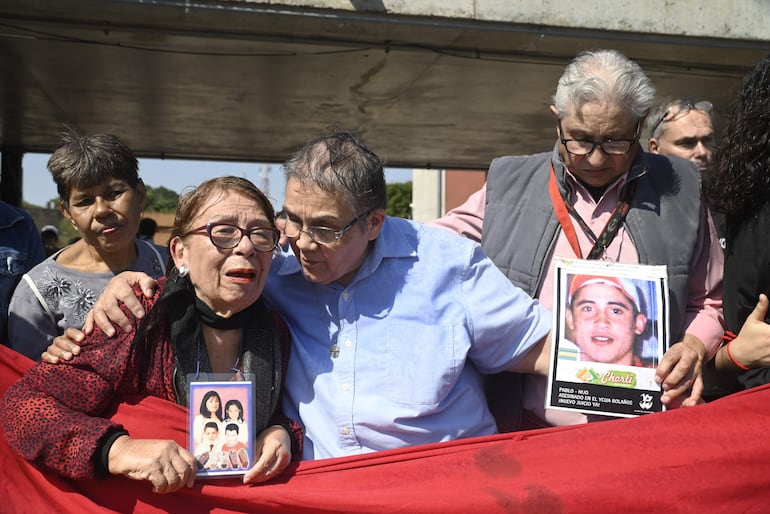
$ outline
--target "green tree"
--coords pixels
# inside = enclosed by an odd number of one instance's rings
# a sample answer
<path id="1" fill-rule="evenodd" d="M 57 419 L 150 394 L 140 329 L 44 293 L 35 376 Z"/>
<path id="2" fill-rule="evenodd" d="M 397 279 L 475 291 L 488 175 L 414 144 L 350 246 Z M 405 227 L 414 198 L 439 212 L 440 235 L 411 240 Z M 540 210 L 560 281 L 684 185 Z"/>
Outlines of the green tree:
<path id="1" fill-rule="evenodd" d="M 175 192 L 162 186 L 155 188 L 146 185 L 147 193 L 147 203 L 145 210 L 150 211 L 172 213 L 176 211 L 177 206 L 179 199 L 179 195 Z"/>
<path id="2" fill-rule="evenodd" d="M 395 183 L 387 184 L 387 193 L 388 199 L 386 211 L 388 215 L 410 219 L 412 218 L 412 181 L 403 183 Z"/>

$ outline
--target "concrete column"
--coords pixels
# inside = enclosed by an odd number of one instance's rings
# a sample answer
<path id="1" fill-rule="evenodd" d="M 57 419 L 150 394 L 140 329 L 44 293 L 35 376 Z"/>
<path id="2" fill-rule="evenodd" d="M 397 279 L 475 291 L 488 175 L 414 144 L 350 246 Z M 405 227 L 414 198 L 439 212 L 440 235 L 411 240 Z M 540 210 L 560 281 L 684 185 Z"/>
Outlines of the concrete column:
<path id="1" fill-rule="evenodd" d="M 444 204 L 444 170 L 434 169 L 414 169 L 412 183 L 412 213 L 414 221 L 425 222 L 439 217 L 443 214 Z"/>

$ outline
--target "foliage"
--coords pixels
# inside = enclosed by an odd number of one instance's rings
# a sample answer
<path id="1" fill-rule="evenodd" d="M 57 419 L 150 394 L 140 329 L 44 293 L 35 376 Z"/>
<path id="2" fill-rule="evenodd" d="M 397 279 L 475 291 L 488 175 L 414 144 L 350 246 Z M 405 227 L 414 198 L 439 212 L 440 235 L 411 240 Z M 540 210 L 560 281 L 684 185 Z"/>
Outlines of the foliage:
<path id="1" fill-rule="evenodd" d="M 398 217 L 412 219 L 412 181 L 403 183 L 393 183 L 387 184 L 387 193 L 388 199 L 386 211 L 388 215 Z"/>
<path id="2" fill-rule="evenodd" d="M 174 213 L 176 210 L 179 199 L 178 193 L 162 186 L 155 188 L 146 185 L 147 195 L 147 203 L 145 210 L 155 212 Z"/>

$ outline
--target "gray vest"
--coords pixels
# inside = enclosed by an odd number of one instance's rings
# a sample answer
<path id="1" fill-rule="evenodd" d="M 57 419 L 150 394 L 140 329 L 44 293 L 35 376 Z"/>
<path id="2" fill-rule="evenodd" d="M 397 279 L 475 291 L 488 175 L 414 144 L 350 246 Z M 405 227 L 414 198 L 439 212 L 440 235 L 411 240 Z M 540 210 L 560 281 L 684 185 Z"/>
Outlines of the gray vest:
<path id="1" fill-rule="evenodd" d="M 565 198 L 572 198 L 572 192 L 565 179 L 565 167 L 555 148 L 553 152 L 526 156 L 512 156 L 497 158 L 491 164 L 487 179 L 487 197 L 482 234 L 482 245 L 487 253 L 513 284 L 534 296 L 548 271 L 545 267 L 546 259 L 554 247 L 560 228 L 548 192 L 551 159 L 554 165 L 558 184 Z M 687 160 L 645 153 L 640 151 L 629 172 L 627 184 L 632 181 L 638 183 L 624 225 L 634 244 L 641 264 L 667 265 L 669 285 L 669 332 L 672 342 L 680 341 L 684 333 L 684 319 L 688 293 L 688 279 L 695 251 L 702 214 L 699 176 L 694 166 Z"/>

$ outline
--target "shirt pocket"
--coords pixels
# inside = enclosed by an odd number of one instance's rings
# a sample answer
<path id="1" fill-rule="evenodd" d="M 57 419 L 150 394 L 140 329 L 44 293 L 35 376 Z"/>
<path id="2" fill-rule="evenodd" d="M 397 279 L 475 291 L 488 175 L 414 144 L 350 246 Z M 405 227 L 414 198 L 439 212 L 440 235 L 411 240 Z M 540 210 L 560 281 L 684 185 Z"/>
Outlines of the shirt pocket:
<path id="1" fill-rule="evenodd" d="M 0 276 L 9 277 L 19 275 L 24 273 L 27 267 L 28 256 L 26 252 L 21 252 L 13 248 L 0 246 Z"/>
<path id="2" fill-rule="evenodd" d="M 385 378 L 387 385 L 386 390 L 391 401 L 402 404 L 421 405 L 438 405 L 450 392 L 454 387 L 462 370 L 464 355 L 460 355 L 454 336 L 453 326 L 430 326 L 415 324 L 401 324 L 395 323 L 388 326 L 386 364 L 384 368 L 387 374 Z"/>

